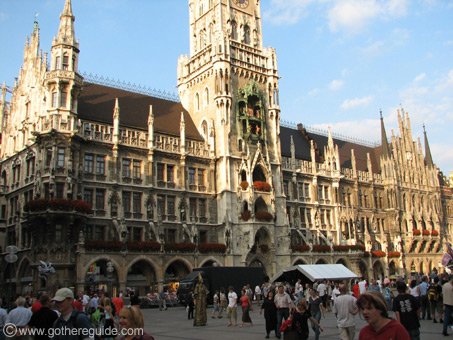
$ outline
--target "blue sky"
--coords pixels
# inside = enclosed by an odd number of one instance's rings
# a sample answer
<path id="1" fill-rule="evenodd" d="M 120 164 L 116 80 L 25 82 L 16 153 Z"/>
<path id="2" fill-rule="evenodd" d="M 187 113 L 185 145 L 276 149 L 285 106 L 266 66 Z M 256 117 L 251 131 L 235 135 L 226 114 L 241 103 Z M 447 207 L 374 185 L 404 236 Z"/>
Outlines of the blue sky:
<path id="1" fill-rule="evenodd" d="M 393 128 L 398 135 L 396 110 L 401 107 L 410 114 L 414 139 L 423 138 L 423 127 L 425 123 L 434 161 L 446 175 L 453 170 L 453 2 L 444 0 L 261 0 L 264 45 L 276 48 L 279 68 L 282 120 L 323 129 L 330 127 L 334 133 L 373 142 L 380 140 L 379 112 L 382 108 L 388 136 Z M 176 68 L 179 55 L 189 53 L 188 10 L 187 0 L 73 0 L 73 10 L 76 17 L 76 35 L 80 42 L 80 71 L 176 93 Z M 0 0 L 0 81 L 12 85 L 21 67 L 25 37 L 32 32 L 34 17 L 37 12 L 41 36 L 41 49 L 49 52 L 52 37 L 56 34 L 64 0 Z"/>

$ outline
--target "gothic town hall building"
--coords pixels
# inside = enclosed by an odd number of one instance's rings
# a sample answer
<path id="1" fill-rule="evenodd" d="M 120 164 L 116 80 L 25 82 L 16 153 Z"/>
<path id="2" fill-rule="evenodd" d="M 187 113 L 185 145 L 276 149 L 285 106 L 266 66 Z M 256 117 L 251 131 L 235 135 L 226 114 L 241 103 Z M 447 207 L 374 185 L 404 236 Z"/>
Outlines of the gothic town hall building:
<path id="1" fill-rule="evenodd" d="M 409 115 L 402 110 L 398 112 L 399 132 L 388 137 L 381 117 L 382 142 L 377 147 L 335 138 L 331 133 L 314 133 L 302 125 L 282 126 L 279 102 L 279 79 L 276 50 L 263 47 L 259 0 L 189 0 L 190 22 L 190 54 L 179 57 L 177 65 L 179 101 L 84 77 L 78 72 L 80 47 L 75 35 L 75 19 L 70 0 L 66 0 L 49 54 L 41 52 L 38 22 L 26 41 L 23 64 L 13 87 L 3 85 L 0 103 L 1 125 L 0 167 L 0 210 L 1 282 L 13 292 L 23 293 L 69 285 L 78 289 L 103 288 L 114 292 L 131 287 L 143 294 L 154 288 L 176 281 L 198 266 L 262 266 L 269 277 L 284 267 L 296 264 L 342 263 L 361 276 L 380 278 L 414 272 L 427 272 L 438 266 L 445 244 L 452 234 L 452 190 L 445 185 L 431 156 L 426 131 L 423 144 L 413 140 Z M 56 272 L 43 273 L 42 262 L 52 265 Z"/>

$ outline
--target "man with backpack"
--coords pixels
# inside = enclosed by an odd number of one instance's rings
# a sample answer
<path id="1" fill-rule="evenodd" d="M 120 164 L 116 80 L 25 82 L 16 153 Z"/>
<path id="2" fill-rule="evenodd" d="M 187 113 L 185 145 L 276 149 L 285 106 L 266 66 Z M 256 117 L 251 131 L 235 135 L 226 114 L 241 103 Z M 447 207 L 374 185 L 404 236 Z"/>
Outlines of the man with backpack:
<path id="1" fill-rule="evenodd" d="M 72 303 L 74 299 L 74 293 L 68 288 L 60 288 L 52 299 L 55 303 L 57 308 L 61 314 L 59 318 L 55 320 L 52 328 L 54 334 L 53 339 L 58 340 L 74 340 L 79 339 L 90 340 L 94 340 L 94 330 L 91 325 L 89 318 L 85 313 L 74 310 Z M 70 331 L 76 328 L 78 332 Z"/>
<path id="2" fill-rule="evenodd" d="M 440 311 L 439 308 L 439 300 L 441 296 L 442 292 L 442 286 L 439 285 L 439 279 L 436 275 L 436 277 L 434 277 L 433 282 L 429 287 L 428 292 L 428 298 L 430 306 L 431 314 L 433 319 L 433 323 L 437 323 L 436 315 L 436 311 L 439 316 L 439 320 L 442 320 L 442 305 L 440 305 Z"/>
<path id="3" fill-rule="evenodd" d="M 402 281 L 398 281 L 396 284 L 398 294 L 393 300 L 393 310 L 395 313 L 396 320 L 398 320 L 404 327 L 410 335 L 411 340 L 420 340 L 420 324 L 419 320 L 420 310 L 420 306 L 418 300 L 412 295 L 407 293 L 407 287 L 406 283 Z"/>

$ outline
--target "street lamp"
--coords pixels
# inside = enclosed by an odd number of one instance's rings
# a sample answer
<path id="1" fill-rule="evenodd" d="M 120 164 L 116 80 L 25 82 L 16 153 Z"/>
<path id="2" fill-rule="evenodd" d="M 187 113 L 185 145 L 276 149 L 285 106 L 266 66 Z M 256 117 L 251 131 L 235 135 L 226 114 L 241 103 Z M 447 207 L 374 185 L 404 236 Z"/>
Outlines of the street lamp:
<path id="1" fill-rule="evenodd" d="M 14 277 L 16 276 L 15 269 L 15 263 L 16 263 L 18 259 L 17 252 L 20 250 L 14 245 L 9 245 L 11 246 L 7 246 L 5 250 L 6 250 L 5 261 L 9 264 L 11 264 L 11 273 Z M 13 277 L 11 276 L 9 277 L 8 294 L 8 304 L 13 295 Z"/>
<path id="2" fill-rule="evenodd" d="M 112 281 L 113 283 L 112 273 L 113 273 L 115 269 L 112 262 L 110 261 L 108 261 L 107 264 L 107 269 L 106 267 L 107 273 L 107 277 L 109 285 L 110 292 L 112 295 L 110 296 L 113 296 L 113 292 Z"/>

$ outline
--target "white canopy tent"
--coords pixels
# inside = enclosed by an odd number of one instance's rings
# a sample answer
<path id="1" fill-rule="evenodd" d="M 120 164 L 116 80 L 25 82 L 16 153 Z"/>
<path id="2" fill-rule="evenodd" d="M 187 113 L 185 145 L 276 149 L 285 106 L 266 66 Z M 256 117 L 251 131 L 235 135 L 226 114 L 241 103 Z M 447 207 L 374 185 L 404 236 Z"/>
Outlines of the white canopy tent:
<path id="1" fill-rule="evenodd" d="M 283 282 L 281 281 L 294 282 L 299 278 L 306 282 L 313 282 L 319 280 L 325 279 L 330 280 L 338 280 L 358 278 L 356 274 L 343 265 L 341 264 L 314 264 L 312 265 L 298 265 L 292 266 L 281 271 L 276 274 L 271 280 L 273 282 Z"/>

